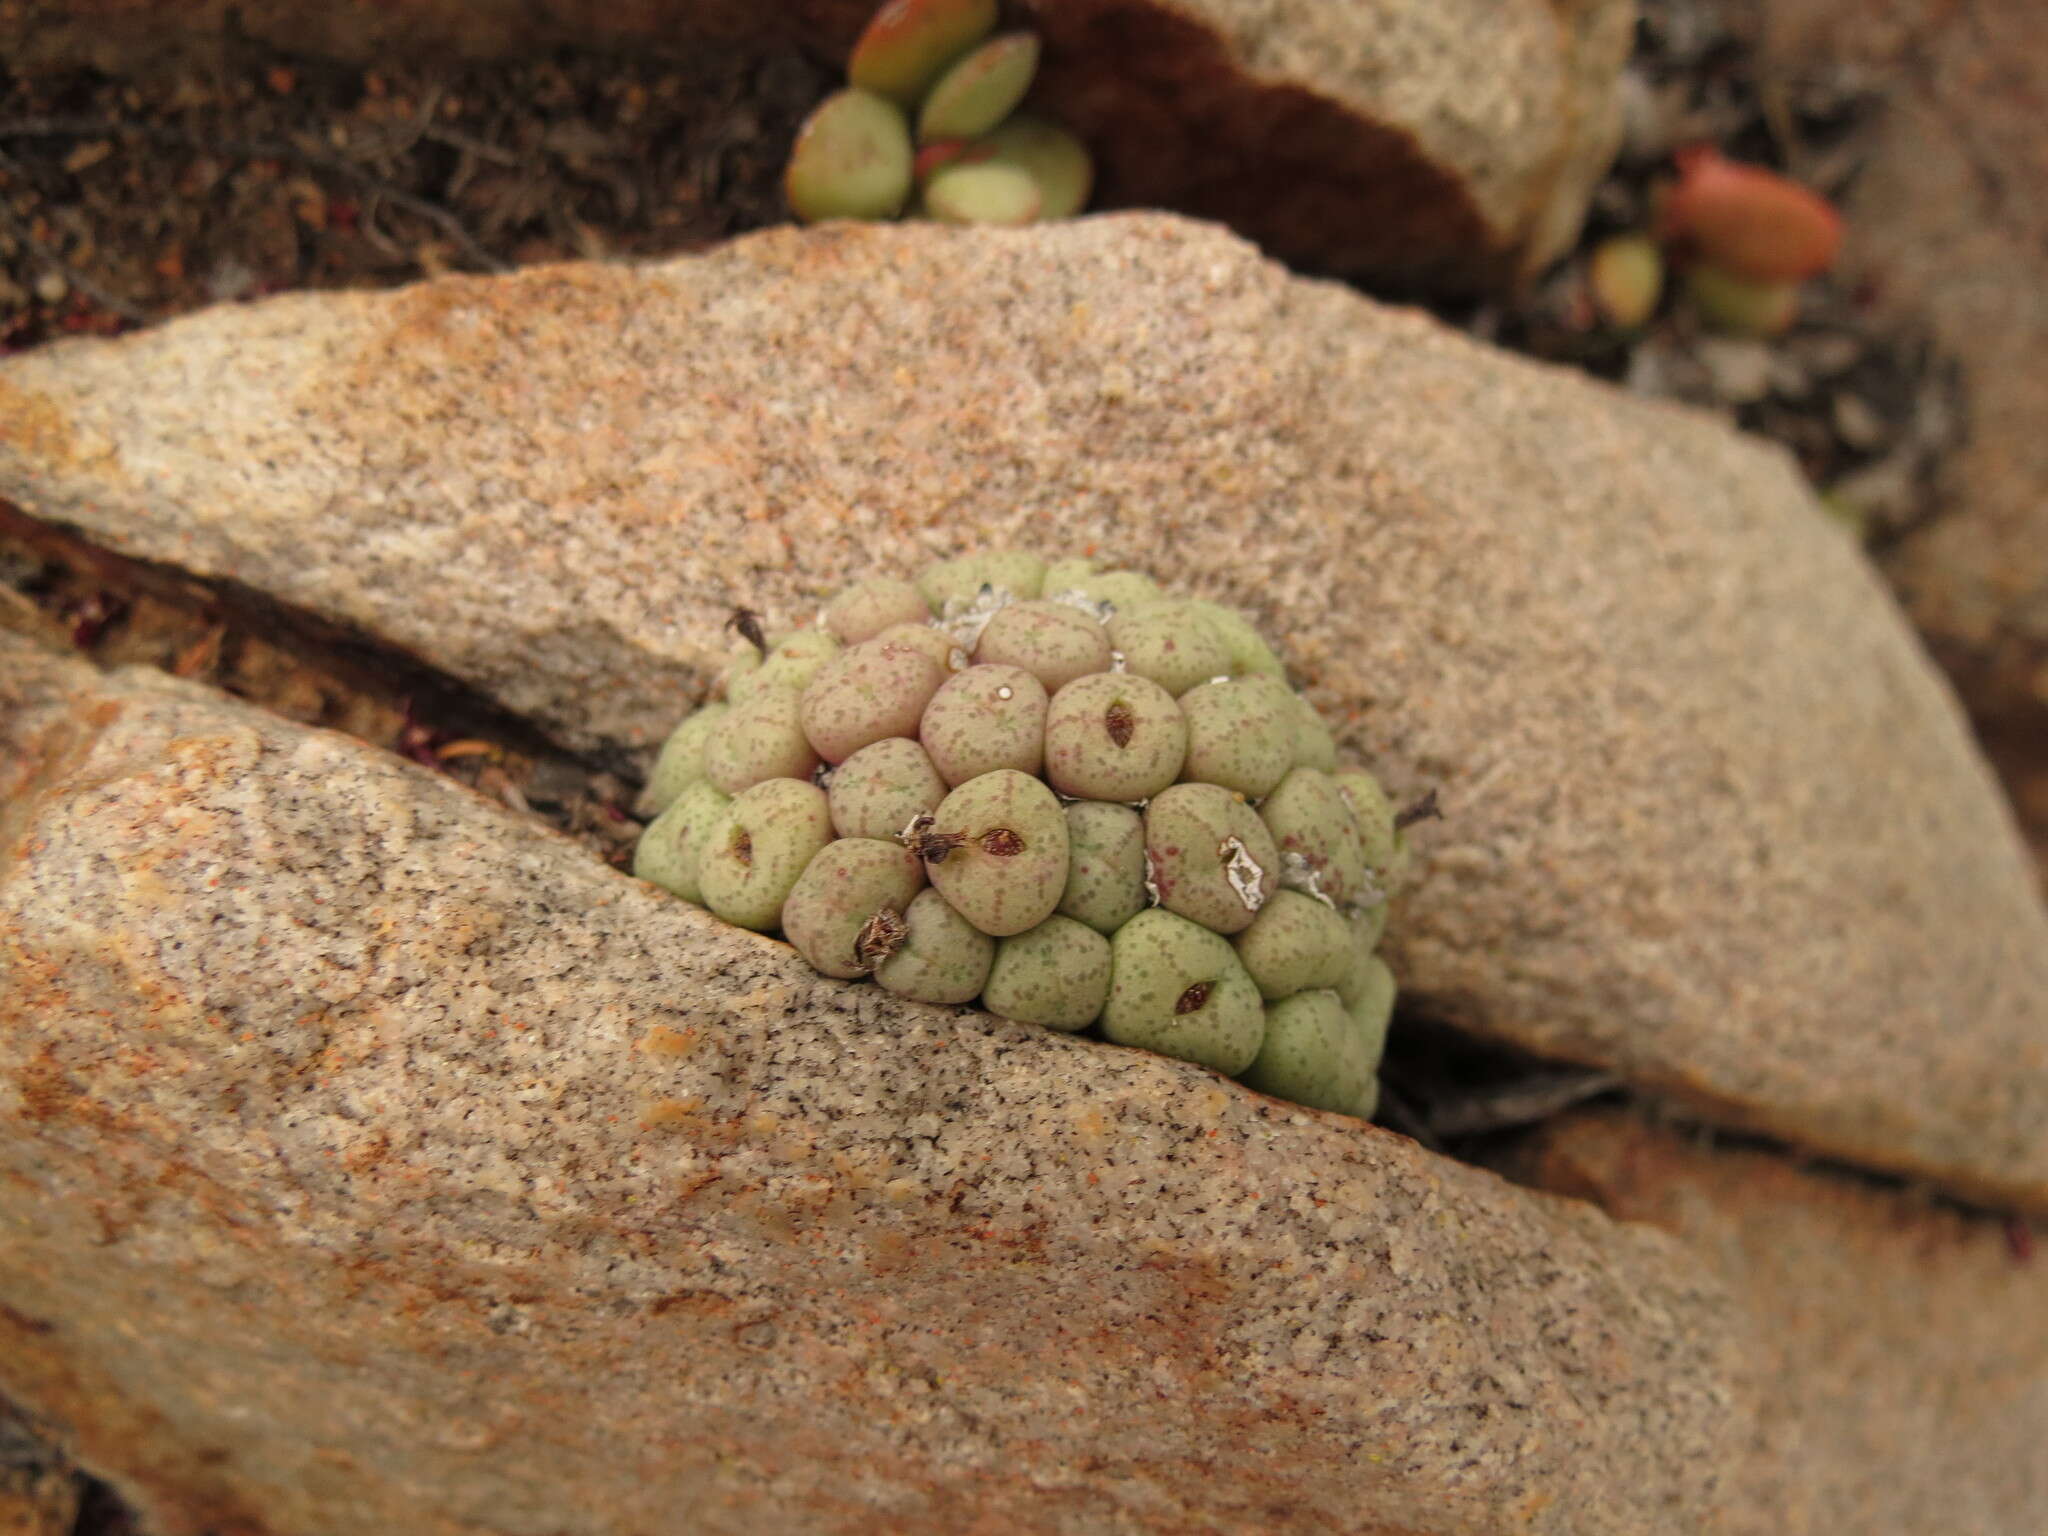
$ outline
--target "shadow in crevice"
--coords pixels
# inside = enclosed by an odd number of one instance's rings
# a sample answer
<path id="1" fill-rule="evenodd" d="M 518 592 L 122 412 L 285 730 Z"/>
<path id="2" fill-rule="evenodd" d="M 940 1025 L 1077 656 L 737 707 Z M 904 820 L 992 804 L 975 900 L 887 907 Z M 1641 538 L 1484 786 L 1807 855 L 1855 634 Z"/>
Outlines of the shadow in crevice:
<path id="1" fill-rule="evenodd" d="M 235 580 L 199 577 L 172 565 L 125 556 L 93 541 L 76 528 L 36 518 L 0 498 L 0 584 L 14 594 L 12 627 L 72 648 L 103 665 L 145 663 L 210 684 L 304 724 L 335 728 L 416 759 L 414 741 L 474 739 L 564 774 L 629 773 L 635 765 L 574 753 L 492 699 L 404 650 L 357 629 L 291 605 Z"/>

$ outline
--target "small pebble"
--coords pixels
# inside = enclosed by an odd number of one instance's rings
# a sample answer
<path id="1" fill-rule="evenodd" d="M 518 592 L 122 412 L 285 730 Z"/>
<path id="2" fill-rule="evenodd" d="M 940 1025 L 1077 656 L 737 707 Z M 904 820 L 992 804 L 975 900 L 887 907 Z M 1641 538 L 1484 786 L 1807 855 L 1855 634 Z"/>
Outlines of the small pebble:
<path id="1" fill-rule="evenodd" d="M 866 745 L 893 736 L 915 737 L 924 709 L 944 679 L 943 671 L 926 650 L 884 637 L 849 646 L 826 662 L 801 695 L 801 727 L 818 754 L 827 762 L 838 764 Z"/>
<path id="2" fill-rule="evenodd" d="M 1069 875 L 1058 911 L 1108 935 L 1147 905 L 1143 815 L 1130 806 L 1106 802 L 1078 800 L 1064 807 L 1069 829 Z"/>
<path id="3" fill-rule="evenodd" d="M 1749 404 L 1763 399 L 1769 393 L 1772 367 L 1770 347 L 1762 340 L 1709 336 L 1700 338 L 1695 345 L 1695 357 L 1706 370 L 1715 396 L 1728 404 Z"/>
<path id="4" fill-rule="evenodd" d="M 823 616 L 825 629 L 843 645 L 851 645 L 873 638 L 895 625 L 926 623 L 930 617 L 929 607 L 914 585 L 902 579 L 885 577 L 866 580 L 837 595 L 825 608 Z"/>
<path id="5" fill-rule="evenodd" d="M 1290 693 L 1267 677 L 1208 682 L 1190 689 L 1178 700 L 1187 724 L 1187 748 L 1179 776 L 1183 781 L 1216 785 L 1254 799 L 1268 795 L 1295 764 L 1300 725 Z"/>
<path id="6" fill-rule="evenodd" d="M 686 786 L 703 778 L 706 748 L 730 710 L 728 704 L 709 703 L 684 719 L 664 742 L 649 780 L 636 802 L 635 811 L 644 816 L 656 815 L 667 808 Z"/>
<path id="7" fill-rule="evenodd" d="M 1257 1056 L 1243 1074 L 1244 1083 L 1255 1090 L 1313 1108 L 1367 1117 L 1376 1107 L 1379 1048 L 1331 990 L 1309 990 L 1294 995 L 1266 1007 L 1264 1036 Z"/>
<path id="8" fill-rule="evenodd" d="M 1832 397 L 1831 417 L 1834 430 L 1844 443 L 1859 452 L 1872 452 L 1879 448 L 1891 433 L 1888 425 L 1867 400 L 1853 393 L 1841 392 Z"/>
<path id="9" fill-rule="evenodd" d="M 757 783 L 776 778 L 808 779 L 820 765 L 800 718 L 800 694 L 788 687 L 764 687 L 748 695 L 723 717 L 704 748 L 704 776 L 724 793 L 736 795 Z"/>
<path id="10" fill-rule="evenodd" d="M 880 930 L 891 920 L 901 925 L 902 915 L 925 883 L 923 866 L 916 856 L 898 842 L 844 837 L 829 844 L 810 861 L 785 900 L 780 924 L 788 941 L 819 973 L 844 979 L 865 975 L 901 944 L 903 933 L 885 934 Z"/>
<path id="11" fill-rule="evenodd" d="M 1051 700 L 1045 726 L 1045 772 L 1054 789 L 1073 798 L 1123 802 L 1144 801 L 1180 778 L 1187 749 L 1187 722 L 1178 704 L 1159 684 L 1129 674 L 1110 672 L 1080 678 L 1062 688 Z"/>
<path id="12" fill-rule="evenodd" d="M 1178 698 L 1197 685 L 1231 672 L 1231 654 L 1219 631 L 1189 603 L 1159 602 L 1129 612 L 1119 612 L 1108 624 L 1108 638 L 1113 649 L 1124 656 L 1124 671 L 1157 682 L 1168 694 Z"/>
<path id="13" fill-rule="evenodd" d="M 1281 889 L 1267 902 L 1250 925 L 1232 940 L 1240 960 L 1268 1003 L 1307 990 L 1338 987 L 1352 969 L 1358 948 L 1350 923 L 1332 907 L 1299 892 Z"/>
<path id="14" fill-rule="evenodd" d="M 918 741 L 892 736 L 870 744 L 853 753 L 835 769 L 827 792 L 835 829 L 842 838 L 895 839 L 918 815 L 934 813 L 949 788 Z"/>
<path id="15" fill-rule="evenodd" d="M 993 617 L 981 635 L 974 658 L 978 663 L 1014 666 L 1032 673 L 1049 695 L 1082 676 L 1110 670 L 1111 648 L 1103 626 L 1070 605 L 1041 601 L 1027 601 L 1007 606 Z"/>
<path id="16" fill-rule="evenodd" d="M 730 803 L 730 798 L 702 779 L 684 787 L 640 836 L 634 852 L 632 874 L 664 888 L 683 899 L 700 905 L 703 901 L 699 871 L 702 854 L 712 827 Z"/>

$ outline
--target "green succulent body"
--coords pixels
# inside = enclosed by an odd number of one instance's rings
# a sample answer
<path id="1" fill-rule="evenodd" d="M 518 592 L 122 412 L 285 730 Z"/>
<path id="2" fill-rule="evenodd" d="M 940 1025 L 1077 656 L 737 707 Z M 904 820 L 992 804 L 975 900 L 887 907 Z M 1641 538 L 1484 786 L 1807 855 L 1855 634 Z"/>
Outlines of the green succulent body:
<path id="1" fill-rule="evenodd" d="M 731 707 L 726 703 L 713 703 L 705 706 L 687 718 L 664 742 L 652 773 L 636 805 L 642 815 L 656 815 L 666 810 L 688 786 L 705 778 L 704 759 L 707 746 Z"/>
<path id="2" fill-rule="evenodd" d="M 634 856 L 635 874 L 740 926 L 782 934 L 818 971 L 933 1005 L 975 1002 L 1006 1019 L 1176 1056 L 1312 1107 L 1369 1115 L 1396 988 L 1376 950 L 1407 855 L 1389 799 L 1372 774 L 1338 762 L 1335 740 L 1244 615 L 1215 603 L 1169 599 L 1143 574 L 995 549 L 943 560 L 911 578 L 874 576 L 828 601 L 818 622 L 735 654 L 718 681 L 725 698 L 691 713 L 664 744 L 641 808 L 656 815 Z"/>
<path id="3" fill-rule="evenodd" d="M 847 88 L 833 94 L 811 114 L 797 136 L 785 174 L 785 194 L 792 211 L 806 223 L 835 218 L 890 219 L 906 213 L 947 223 L 1015 225 L 1071 216 L 1084 207 L 1093 184 L 1093 162 L 1081 141 L 1057 125 L 1018 110 L 1035 82 L 1041 51 L 1039 38 L 1026 30 L 993 35 L 999 17 L 993 0 L 888 0 L 870 21 L 849 58 Z"/>
<path id="4" fill-rule="evenodd" d="M 914 154 L 909 125 L 900 107 L 883 97 L 853 88 L 832 95 L 810 118 L 800 132 L 785 174 L 785 192 L 792 209 L 808 223 L 835 218 L 890 219 L 903 211 L 912 191 Z"/>
<path id="5" fill-rule="evenodd" d="M 1334 990 L 1301 991 L 1266 1006 L 1264 1035 L 1258 1052 L 1242 1079 L 1256 1090 L 1316 1108 L 1364 1116 L 1371 1114 L 1377 1099 L 1376 1069 L 1382 1043 L 1347 1010 Z"/>
<path id="6" fill-rule="evenodd" d="M 638 878 L 648 880 L 695 904 L 704 902 L 698 866 L 712 826 L 730 802 L 730 798 L 702 778 L 684 788 L 661 812 L 636 844 L 633 872 Z"/>

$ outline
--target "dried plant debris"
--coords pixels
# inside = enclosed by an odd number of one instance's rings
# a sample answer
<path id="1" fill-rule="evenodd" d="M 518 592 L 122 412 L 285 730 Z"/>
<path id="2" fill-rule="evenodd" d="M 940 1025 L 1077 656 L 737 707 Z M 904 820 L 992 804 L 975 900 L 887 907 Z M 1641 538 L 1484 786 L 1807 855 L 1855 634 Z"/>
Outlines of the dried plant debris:
<path id="1" fill-rule="evenodd" d="M 0 1532 L 32 1536 L 112 1536 L 125 1527 L 101 1525 L 79 1518 L 92 1485 L 69 1462 L 53 1433 L 27 1413 L 0 1398 Z"/>
<path id="2" fill-rule="evenodd" d="M 762 55 L 705 45 L 677 57 L 576 53 L 489 67 L 399 59 L 368 69 L 296 57 L 243 40 L 230 44 L 227 69 L 121 81 L 83 70 L 31 79 L 0 75 L 0 351 L 72 333 L 105 333 L 215 303 L 289 289 L 386 286 L 450 270 L 486 271 L 551 259 L 686 252 L 785 218 L 779 178 L 799 121 L 830 85 L 827 73 L 796 54 Z"/>
<path id="3" fill-rule="evenodd" d="M 78 651 L 103 666 L 146 665 L 221 689 L 300 723 L 337 729 L 445 774 L 499 804 L 564 832 L 616 867 L 628 864 L 640 827 L 627 811 L 632 792 L 624 779 L 560 752 L 518 722 L 406 658 L 391 656 L 252 595 L 217 589 L 177 573 L 126 559 L 11 511 L 0 502 L 0 627 Z"/>

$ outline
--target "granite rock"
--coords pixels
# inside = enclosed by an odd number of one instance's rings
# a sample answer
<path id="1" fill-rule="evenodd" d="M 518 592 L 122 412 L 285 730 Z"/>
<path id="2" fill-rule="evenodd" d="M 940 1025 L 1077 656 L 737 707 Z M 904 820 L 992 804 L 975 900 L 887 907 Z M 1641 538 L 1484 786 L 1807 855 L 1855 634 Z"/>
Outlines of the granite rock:
<path id="1" fill-rule="evenodd" d="M 1237 0 L 1029 0 L 1016 17 L 1041 33 L 1047 45 L 1039 95 L 1088 140 L 1099 162 L 1098 206 L 1161 207 L 1227 222 L 1290 262 L 1410 289 L 1462 291 L 1508 284 L 1567 250 L 1620 139 L 1619 75 L 1633 36 L 1634 0 Z M 30 0 L 0 11 L 0 55 L 31 71 L 81 63 L 124 73 L 207 56 L 230 30 L 261 41 L 356 60 L 445 52 L 490 59 L 570 45 L 681 51 L 704 39 L 805 49 L 838 66 L 879 0 L 796 0 L 776 6 L 713 0 L 415 0 L 400 5 L 345 0 Z"/>
<path id="2" fill-rule="evenodd" d="M 576 264 L 374 295 L 301 295 L 205 314 L 121 341 L 56 344 L 0 365 L 0 496 L 127 552 L 251 586 L 415 652 L 583 749 L 645 750 L 705 688 L 734 602 L 793 623 L 844 582 L 987 542 L 1119 555 L 1173 585 L 1248 608 L 1358 751 L 1404 796 L 1439 787 L 1448 819 L 1416 829 L 1417 876 L 1393 927 L 1392 955 L 1407 994 L 1438 1015 L 1553 1057 L 1609 1067 L 1714 1117 L 1992 1200 L 2048 1206 L 2048 925 L 2007 811 L 1948 694 L 1866 563 L 1834 531 L 1785 457 L 1699 416 L 1497 354 L 1420 317 L 1281 271 L 1226 234 L 1164 216 L 1114 216 L 1017 233 L 852 225 L 760 234 L 704 257 L 640 268 Z"/>
<path id="3" fill-rule="evenodd" d="M 2030 0 L 1976 0 L 1962 7 L 1931 0 L 1775 0 L 1751 17 L 1765 69 L 1786 77 L 1847 77 L 1875 90 L 1881 105 L 1870 152 L 1846 200 L 1845 270 L 1873 299 L 1877 321 L 1926 337 L 1960 391 L 1965 438 L 1939 468 L 1932 514 L 1884 558 L 1913 616 L 1961 689 L 2009 780 L 2048 873 L 2048 436 L 2040 428 L 2048 416 L 2048 179 L 2040 152 L 2041 102 L 2048 97 L 2048 10 Z"/>
<path id="4" fill-rule="evenodd" d="M 1376 1127 L 1271 1101 L 1190 1065 L 819 978 L 781 943 L 726 927 L 422 768 L 148 672 L 100 675 L 0 635 L 0 1223 L 0 1388 L 69 1429 L 80 1462 L 119 1484 L 159 1532 L 457 1533 L 1140 1531 L 1630 1532 L 1701 1528 L 1722 1499 L 1750 1388 L 1726 1349 L 1728 1301 L 1675 1240 L 1442 1159 Z"/>
<path id="5" fill-rule="evenodd" d="M 1794 1165 L 1780 1156 L 1652 1129 L 1617 1112 L 1554 1121 L 1523 1156 L 1523 1172 L 1551 1188 L 1579 1193 L 1623 1221 L 1653 1223 L 1683 1239 L 1737 1299 L 1745 1356 L 1772 1387 L 1759 1398 L 1736 1496 L 1714 1529 L 1732 1536 L 1948 1536 L 2032 1536 L 2048 1527 L 2048 1463 L 2040 1452 L 2048 1427 L 2048 1264 L 2033 1256 L 2036 1228 L 1927 1201 L 1922 1194 Z"/>

